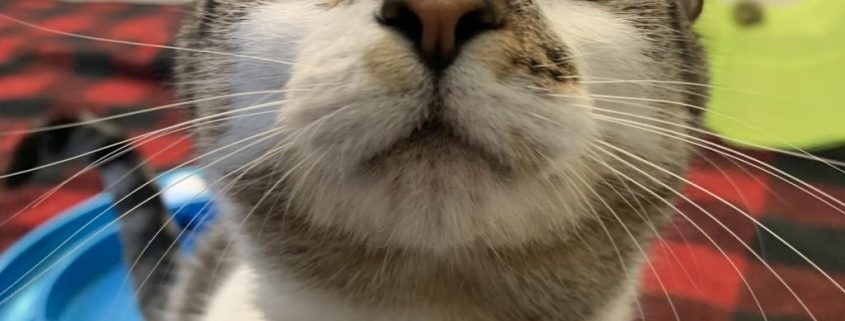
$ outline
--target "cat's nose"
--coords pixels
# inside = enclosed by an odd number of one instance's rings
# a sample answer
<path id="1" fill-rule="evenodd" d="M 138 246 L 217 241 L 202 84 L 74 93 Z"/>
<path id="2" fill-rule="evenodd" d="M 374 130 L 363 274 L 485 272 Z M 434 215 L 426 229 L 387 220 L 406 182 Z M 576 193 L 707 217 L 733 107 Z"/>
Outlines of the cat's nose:
<path id="1" fill-rule="evenodd" d="M 501 18 L 491 0 L 385 0 L 380 12 L 379 21 L 383 24 L 395 29 L 417 45 L 426 62 L 434 69 L 442 69 L 448 66 L 453 60 L 462 44 L 483 32 L 494 29 L 500 24 Z"/>

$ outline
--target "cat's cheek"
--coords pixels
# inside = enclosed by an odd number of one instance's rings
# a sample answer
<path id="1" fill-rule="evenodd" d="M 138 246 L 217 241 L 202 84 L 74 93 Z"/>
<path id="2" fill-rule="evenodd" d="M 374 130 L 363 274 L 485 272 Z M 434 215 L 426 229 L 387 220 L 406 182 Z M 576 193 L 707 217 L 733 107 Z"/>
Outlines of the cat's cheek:
<path id="1" fill-rule="evenodd" d="M 660 103 L 683 101 L 684 93 L 642 83 L 637 80 L 665 79 L 665 62 L 656 60 L 648 54 L 654 44 L 649 41 L 647 35 L 631 21 L 623 16 L 611 13 L 599 6 L 569 1 L 542 1 L 542 10 L 549 20 L 553 31 L 572 51 L 572 60 L 578 69 L 581 81 L 587 93 L 594 101 L 593 113 L 602 117 L 611 117 L 662 128 L 671 123 L 687 123 L 690 116 L 686 108 L 675 103 Z M 599 130 L 607 139 L 638 150 L 650 155 L 666 154 L 665 136 L 651 131 L 638 129 L 606 121 L 598 121 Z"/>

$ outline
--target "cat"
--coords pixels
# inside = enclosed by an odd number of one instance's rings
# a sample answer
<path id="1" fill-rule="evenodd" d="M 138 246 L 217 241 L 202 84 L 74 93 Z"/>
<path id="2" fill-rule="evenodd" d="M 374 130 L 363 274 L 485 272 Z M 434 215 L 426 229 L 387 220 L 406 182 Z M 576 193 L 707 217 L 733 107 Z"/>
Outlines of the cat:
<path id="1" fill-rule="evenodd" d="M 241 115 L 220 127 L 198 126 L 193 135 L 200 152 L 229 153 L 229 157 L 208 164 L 209 178 L 231 184 L 217 191 L 223 215 L 191 260 L 182 263 L 159 320 L 351 320 L 506 320 L 621 321 L 630 319 L 645 248 L 659 225 L 667 220 L 679 181 L 693 150 L 687 143 L 615 123 L 607 119 L 651 119 L 645 122 L 657 128 L 698 127 L 707 91 L 707 64 L 691 26 L 703 7 L 697 0 L 197 0 L 184 23 L 177 45 L 191 51 L 180 51 L 174 67 L 181 99 L 264 90 L 283 90 L 252 101 L 242 97 L 194 103 L 190 108 L 195 119 L 210 119 L 222 113 Z M 622 202 L 632 201 L 612 192 L 635 180 L 652 191 L 634 195 L 646 210 L 643 215 Z M 626 166 L 634 156 L 662 166 L 667 172 Z M 661 79 L 669 84 L 661 88 L 607 79 Z M 642 101 L 622 101 L 609 98 L 635 95 Z"/>

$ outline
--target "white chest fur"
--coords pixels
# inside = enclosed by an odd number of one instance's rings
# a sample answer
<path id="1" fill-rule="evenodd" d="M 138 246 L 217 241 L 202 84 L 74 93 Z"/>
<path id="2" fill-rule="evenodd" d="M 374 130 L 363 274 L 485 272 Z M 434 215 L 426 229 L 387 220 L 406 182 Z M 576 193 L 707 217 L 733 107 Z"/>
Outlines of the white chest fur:
<path id="1" fill-rule="evenodd" d="M 266 320 L 259 311 L 253 300 L 256 289 L 255 274 L 251 269 L 242 265 L 236 268 L 213 296 L 203 321 L 229 321 L 233 320 L 246 321 L 264 321 Z"/>

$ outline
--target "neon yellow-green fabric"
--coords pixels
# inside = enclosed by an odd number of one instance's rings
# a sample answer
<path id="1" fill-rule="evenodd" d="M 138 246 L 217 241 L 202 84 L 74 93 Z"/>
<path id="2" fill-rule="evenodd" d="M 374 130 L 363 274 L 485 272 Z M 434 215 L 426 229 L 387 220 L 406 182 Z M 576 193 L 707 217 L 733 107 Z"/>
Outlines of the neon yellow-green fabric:
<path id="1" fill-rule="evenodd" d="M 710 55 L 713 88 L 710 110 L 705 121 L 709 128 L 741 145 L 756 144 L 779 148 L 801 147 L 805 148 L 845 142 L 845 0 L 757 0 L 761 3 L 789 3 L 764 5 L 762 22 L 756 25 L 741 26 L 734 17 L 735 0 L 706 0 L 704 11 L 696 26 Z"/>

